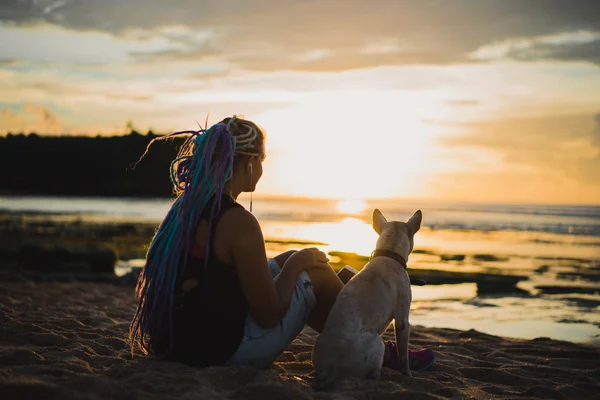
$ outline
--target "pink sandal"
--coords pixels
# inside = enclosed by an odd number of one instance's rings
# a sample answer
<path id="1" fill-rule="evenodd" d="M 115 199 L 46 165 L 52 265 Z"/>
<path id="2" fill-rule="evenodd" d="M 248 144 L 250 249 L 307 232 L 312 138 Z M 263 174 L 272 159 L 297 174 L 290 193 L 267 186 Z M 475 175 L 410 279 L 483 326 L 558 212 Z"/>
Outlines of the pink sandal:
<path id="1" fill-rule="evenodd" d="M 409 362 L 410 371 L 420 372 L 428 370 L 433 364 L 435 360 L 434 352 L 428 348 L 417 350 L 408 350 Z M 399 358 L 395 341 L 389 340 L 384 342 L 387 351 L 390 357 L 384 362 L 383 366 L 395 370 L 399 370 Z"/>

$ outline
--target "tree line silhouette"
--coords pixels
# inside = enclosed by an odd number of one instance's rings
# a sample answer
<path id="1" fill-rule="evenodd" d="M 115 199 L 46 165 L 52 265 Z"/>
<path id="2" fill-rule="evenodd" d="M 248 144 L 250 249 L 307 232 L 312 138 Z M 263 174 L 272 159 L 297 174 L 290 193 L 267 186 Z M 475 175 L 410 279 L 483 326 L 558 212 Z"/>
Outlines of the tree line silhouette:
<path id="1" fill-rule="evenodd" d="M 154 142 L 145 157 L 135 165 L 151 140 L 159 136 L 150 131 L 145 136 L 132 129 L 128 135 L 114 136 L 42 136 L 32 133 L 28 135 L 20 134 L 8 134 L 0 139 L 0 194 L 9 195 L 54 195 L 77 196 L 127 197 L 172 197 L 172 187 L 169 175 L 170 165 L 184 139 L 180 138 Z"/>

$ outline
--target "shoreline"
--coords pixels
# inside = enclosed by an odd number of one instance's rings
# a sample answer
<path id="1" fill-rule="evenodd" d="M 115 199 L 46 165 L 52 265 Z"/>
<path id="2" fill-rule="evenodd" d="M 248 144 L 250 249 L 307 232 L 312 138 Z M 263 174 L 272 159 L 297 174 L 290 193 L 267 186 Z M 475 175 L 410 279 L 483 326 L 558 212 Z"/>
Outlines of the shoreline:
<path id="1" fill-rule="evenodd" d="M 425 230 L 420 242 L 410 256 L 409 273 L 413 279 L 424 279 L 427 285 L 413 287 L 413 308 L 410 318 L 426 326 L 446 326 L 461 329 L 478 328 L 490 334 L 502 334 L 531 331 L 556 339 L 590 343 L 600 338 L 600 315 L 596 312 L 600 307 L 600 260 L 562 253 L 556 257 L 548 257 L 550 247 L 544 253 L 506 252 L 512 248 L 505 245 L 502 252 L 490 253 L 490 248 L 467 248 L 478 240 L 496 244 L 498 236 L 457 233 L 445 250 L 426 245 L 429 232 Z M 153 222 L 145 222 L 89 220 L 85 218 L 12 213 L 0 213 L 0 281 L 25 282 L 101 282 L 130 287 L 135 285 L 138 268 L 143 266 L 146 249 L 158 224 Z M 266 237 L 267 256 L 306 246 L 319 246 L 328 252 L 333 269 L 339 270 L 346 264 L 358 270 L 368 261 L 368 256 L 344 251 L 323 241 L 311 240 L 312 234 L 299 235 L 300 239 L 273 236 L 278 230 L 269 225 Z M 588 251 L 595 247 L 579 247 Z M 444 239 L 452 233 L 444 232 Z"/>

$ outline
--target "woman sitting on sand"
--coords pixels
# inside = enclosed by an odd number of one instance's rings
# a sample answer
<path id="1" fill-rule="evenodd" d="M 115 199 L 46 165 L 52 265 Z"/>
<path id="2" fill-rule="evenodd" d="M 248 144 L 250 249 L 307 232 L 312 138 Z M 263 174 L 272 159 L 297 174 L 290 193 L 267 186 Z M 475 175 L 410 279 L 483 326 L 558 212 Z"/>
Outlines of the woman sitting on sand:
<path id="1" fill-rule="evenodd" d="M 171 176 L 177 196 L 150 244 L 146 264 L 140 275 L 136 290 L 139 297 L 139 304 L 130 328 L 132 347 L 137 342 L 145 353 L 152 352 L 157 358 L 178 361 L 198 366 L 223 365 L 245 365 L 265 368 L 275 360 L 304 328 L 306 324 L 320 332 L 343 284 L 329 264 L 327 255 L 315 248 L 286 252 L 272 259 L 267 259 L 263 236 L 258 222 L 251 212 L 244 209 L 235 199 L 243 192 L 253 192 L 262 174 L 262 162 L 265 158 L 264 133 L 255 123 L 234 116 L 223 120 L 206 130 L 178 132 L 155 140 L 191 133 L 171 166 Z M 429 352 L 414 352 L 410 355 L 412 366 L 417 370 L 430 365 Z M 388 343 L 388 364 L 393 364 L 397 355 L 393 343 Z"/>

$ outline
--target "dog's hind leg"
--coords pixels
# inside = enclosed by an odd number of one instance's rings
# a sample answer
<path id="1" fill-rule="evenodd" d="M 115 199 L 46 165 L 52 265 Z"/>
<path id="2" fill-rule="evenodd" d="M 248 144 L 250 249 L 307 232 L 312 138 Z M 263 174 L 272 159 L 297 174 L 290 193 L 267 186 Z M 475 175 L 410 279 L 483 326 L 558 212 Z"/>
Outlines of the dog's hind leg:
<path id="1" fill-rule="evenodd" d="M 367 379 L 379 379 L 381 374 L 381 367 L 383 363 L 385 350 L 385 346 L 379 335 L 375 333 L 373 333 L 365 344 L 364 349 L 366 350 L 365 361 L 365 370 Z"/>
<path id="2" fill-rule="evenodd" d="M 410 329 L 407 313 L 405 317 L 396 317 L 394 325 L 395 330 L 395 334 L 398 351 L 399 359 L 399 370 L 403 373 L 409 377 L 412 377 L 409 364 L 408 351 L 408 345 Z"/>

